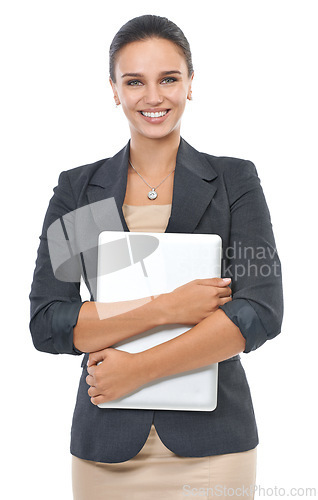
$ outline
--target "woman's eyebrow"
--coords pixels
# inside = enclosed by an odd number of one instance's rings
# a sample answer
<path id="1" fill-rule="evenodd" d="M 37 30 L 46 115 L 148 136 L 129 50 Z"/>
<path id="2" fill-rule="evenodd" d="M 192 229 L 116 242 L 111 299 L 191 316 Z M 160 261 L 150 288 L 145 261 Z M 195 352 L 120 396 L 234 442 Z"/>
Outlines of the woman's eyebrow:
<path id="1" fill-rule="evenodd" d="M 172 74 L 182 74 L 181 71 L 177 70 L 171 70 L 169 71 L 163 71 L 159 73 L 161 77 L 162 76 Z M 121 78 L 124 78 L 125 76 L 134 77 L 143 77 L 144 75 L 140 73 L 124 73 L 125 74 L 121 75 Z"/>

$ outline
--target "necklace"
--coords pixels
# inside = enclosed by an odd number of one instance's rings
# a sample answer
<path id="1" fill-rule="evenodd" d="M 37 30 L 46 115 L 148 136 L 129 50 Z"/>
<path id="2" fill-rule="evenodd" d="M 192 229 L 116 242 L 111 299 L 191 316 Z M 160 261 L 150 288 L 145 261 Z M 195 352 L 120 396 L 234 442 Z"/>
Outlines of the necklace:
<path id="1" fill-rule="evenodd" d="M 152 200 L 156 199 L 158 195 L 156 191 L 156 190 L 167 178 L 173 171 L 174 173 L 175 168 L 155 187 L 153 187 L 147 183 L 143 177 L 141 175 L 135 168 L 130 161 L 131 160 L 128 160 L 131 166 L 135 171 L 141 178 L 151 189 L 152 190 L 148 192 L 148 195 L 147 195 L 150 200 Z"/>

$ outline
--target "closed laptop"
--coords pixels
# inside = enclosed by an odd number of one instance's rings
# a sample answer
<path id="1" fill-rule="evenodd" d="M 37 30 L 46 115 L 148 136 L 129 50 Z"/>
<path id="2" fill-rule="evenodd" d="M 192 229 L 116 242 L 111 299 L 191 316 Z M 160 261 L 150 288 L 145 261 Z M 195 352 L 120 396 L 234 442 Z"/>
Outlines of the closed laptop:
<path id="1" fill-rule="evenodd" d="M 120 231 L 104 231 L 99 235 L 98 256 L 97 302 L 120 302 L 167 293 L 192 280 L 219 277 L 221 272 L 222 241 L 219 235 L 213 234 L 128 232 Z M 155 380 L 120 398 L 106 403 L 99 404 L 99 408 L 113 408 L 211 411 L 217 407 L 217 389 L 218 363 Z M 170 324 L 159 326 L 115 344 L 111 347 L 133 353 L 140 352 L 172 339 L 190 329 L 193 325 Z"/>

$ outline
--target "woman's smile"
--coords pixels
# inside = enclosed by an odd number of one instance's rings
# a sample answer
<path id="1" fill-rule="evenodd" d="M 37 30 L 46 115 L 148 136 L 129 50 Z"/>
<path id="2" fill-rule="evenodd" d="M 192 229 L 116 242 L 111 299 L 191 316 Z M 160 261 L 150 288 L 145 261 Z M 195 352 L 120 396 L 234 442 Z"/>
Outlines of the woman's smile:
<path id="1" fill-rule="evenodd" d="M 139 112 L 144 120 L 145 119 L 147 122 L 155 124 L 159 124 L 166 120 L 169 115 L 170 115 L 171 109 L 164 109 L 166 110 L 155 111 L 151 111 L 147 110 L 143 111 L 139 111 Z"/>

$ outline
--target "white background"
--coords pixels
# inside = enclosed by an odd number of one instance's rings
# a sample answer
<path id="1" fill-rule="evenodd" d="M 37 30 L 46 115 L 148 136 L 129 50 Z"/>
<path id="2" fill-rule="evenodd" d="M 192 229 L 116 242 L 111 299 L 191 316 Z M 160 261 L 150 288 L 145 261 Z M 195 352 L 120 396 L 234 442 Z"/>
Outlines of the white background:
<path id="1" fill-rule="evenodd" d="M 35 351 L 29 331 L 29 293 L 44 215 L 61 171 L 114 155 L 129 140 L 129 129 L 121 108 L 116 109 L 108 79 L 108 48 L 117 30 L 131 18 L 143 14 L 159 14 L 169 18 L 180 26 L 191 44 L 194 67 L 193 102 L 187 102 L 181 134 L 195 148 L 208 154 L 234 156 L 252 160 L 256 165 L 271 214 L 277 248 L 282 262 L 285 304 L 285 314 L 281 335 L 250 354 L 242 356 L 252 393 L 260 437 L 257 484 L 268 491 L 255 498 L 276 497 L 269 488 L 296 488 L 317 487 L 317 374 L 316 275 L 317 253 L 316 217 L 317 123 L 317 27 L 314 1 L 256 0 L 173 2 L 169 1 L 109 2 L 105 0 L 10 1 L 1 5 L 1 155 L 2 299 L 2 407 L 1 418 L 3 471 L 2 488 L 8 483 L 9 489 L 6 498 L 71 499 L 71 456 L 69 452 L 70 427 L 80 372 L 80 358 L 66 355 L 56 356 Z"/>

